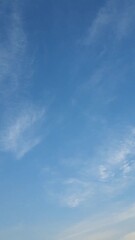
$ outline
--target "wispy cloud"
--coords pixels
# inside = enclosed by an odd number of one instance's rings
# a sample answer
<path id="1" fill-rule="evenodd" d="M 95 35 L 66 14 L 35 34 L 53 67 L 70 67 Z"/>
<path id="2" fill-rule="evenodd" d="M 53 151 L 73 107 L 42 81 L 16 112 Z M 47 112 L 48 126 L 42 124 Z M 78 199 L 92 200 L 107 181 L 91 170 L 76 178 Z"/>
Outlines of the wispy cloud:
<path id="1" fill-rule="evenodd" d="M 1 95 L 6 93 L 6 96 L 13 91 L 17 89 L 19 82 L 22 77 L 22 70 L 24 74 L 26 56 L 24 55 L 26 54 L 27 40 L 25 32 L 23 28 L 23 21 L 21 15 L 21 9 L 19 6 L 19 2 L 15 0 L 13 4 L 9 4 L 9 8 L 11 8 L 11 10 L 9 14 L 7 13 L 6 6 L 2 8 L 1 12 L 1 16 L 4 20 L 3 28 L 4 28 L 3 38 L 0 39 L 0 53 L 1 51 L 0 60 L 0 77 L 1 91 Z M 8 88 L 7 90 L 7 86 L 8 84 Z M 4 5 L 4 3 L 1 4 Z"/>
<path id="2" fill-rule="evenodd" d="M 129 233 L 122 239 L 125 240 L 134 240 L 135 238 L 135 232 L 131 232 L 133 233 Z"/>
<path id="3" fill-rule="evenodd" d="M 85 43 L 87 44 L 91 44 L 98 40 L 102 41 L 101 40 L 101 38 L 107 36 L 111 39 L 113 37 L 114 40 L 120 40 L 126 37 L 127 37 L 131 30 L 132 29 L 135 18 L 134 11 L 135 5 L 134 1 L 124 1 L 122 5 L 120 0 L 116 1 L 109 0 L 108 2 L 107 0 L 105 5 L 99 9 L 99 11 L 97 15 L 93 21 L 88 31 L 87 38 L 86 36 Z"/>
<path id="4" fill-rule="evenodd" d="M 135 235 L 134 227 L 129 227 L 131 218 L 134 222 L 135 218 L 135 206 L 133 205 L 128 207 L 124 210 L 120 209 L 114 212 L 110 211 L 107 212 L 102 215 L 98 214 L 93 218 L 86 219 L 83 221 L 75 223 L 70 227 L 65 227 L 65 229 L 59 228 L 58 226 L 58 230 L 56 222 L 53 230 L 47 225 L 46 227 L 46 223 L 42 223 L 42 225 L 33 225 L 25 224 L 21 223 L 14 226 L 11 226 L 0 229 L 0 235 L 1 239 L 7 240 L 11 239 L 12 240 L 22 239 L 29 237 L 30 240 L 36 239 L 63 240 L 90 240 L 88 239 L 97 240 L 112 240 L 116 239 L 125 240 L 133 240 Z M 132 216 L 131 214 L 132 211 Z"/>
<path id="5" fill-rule="evenodd" d="M 126 136 L 121 139 L 114 144 L 112 148 L 110 145 L 110 150 L 109 150 L 105 153 L 104 154 L 104 161 L 103 159 L 104 164 L 103 165 L 99 165 L 99 174 L 101 179 L 108 179 L 109 181 L 109 178 L 120 178 L 124 179 L 126 177 L 131 176 L 131 173 L 133 173 L 135 169 L 134 170 L 135 167 L 133 159 L 135 154 L 135 132 L 133 127 Z"/>
<path id="6" fill-rule="evenodd" d="M 51 198 L 51 200 L 58 202 L 56 203 L 63 207 L 74 208 L 81 206 L 83 203 L 93 195 L 93 190 L 91 184 L 88 182 L 83 181 L 83 179 L 71 178 L 66 177 L 62 176 L 61 171 L 55 169 L 55 175 L 53 170 L 52 168 L 51 172 L 49 169 L 49 176 L 47 175 L 44 188 L 46 192 Z"/>
<path id="7" fill-rule="evenodd" d="M 87 198 L 91 195 L 92 195 L 92 188 L 88 182 L 85 182 L 78 179 L 70 178 L 64 182 L 65 188 L 64 194 L 60 196 L 60 199 L 61 203 L 67 206 L 72 208 L 77 207 L 81 204 L 86 201 Z"/>
<path id="8" fill-rule="evenodd" d="M 19 114 L 20 115 L 13 118 L 13 119 L 9 121 L 8 126 L 5 126 L 5 127 L 1 134 L 1 138 L 0 140 L 1 146 L 1 150 L 7 151 L 11 152 L 15 154 L 17 158 L 19 158 L 23 157 L 25 153 L 29 151 L 41 141 L 40 137 L 35 136 L 35 130 L 39 123 L 43 120 L 45 112 L 44 110 L 33 109 L 31 108 L 27 108 Z"/>
<path id="9" fill-rule="evenodd" d="M 75 240 L 77 238 L 79 240 L 84 240 L 82 239 L 89 240 L 89 239 L 96 240 L 109 240 L 107 239 L 112 240 L 114 240 L 117 235 L 117 234 L 116 230 L 107 230 L 105 231 L 100 231 L 92 233 L 83 233 L 82 236 L 78 234 L 65 237 L 64 238 L 60 238 L 60 240 L 64 239 L 65 240 L 72 239 L 70 240 Z"/>
<path id="10" fill-rule="evenodd" d="M 78 207 L 84 204 L 84 202 L 86 206 L 89 202 L 93 203 L 96 200 L 98 203 L 98 195 L 102 199 L 106 198 L 107 199 L 114 198 L 123 192 L 126 192 L 127 187 L 134 183 L 135 179 L 134 177 L 135 169 L 134 159 L 135 153 L 135 137 L 134 128 L 131 128 L 127 133 L 121 136 L 115 138 L 111 138 L 110 143 L 108 140 L 104 142 L 104 146 L 96 148 L 96 152 L 91 159 L 89 157 L 76 160 L 71 158 L 65 163 L 62 160 L 60 170 L 59 168 L 55 169 L 55 174 L 57 171 L 57 174 L 47 178 L 48 182 L 52 182 L 46 186 L 52 193 L 52 198 L 58 201 L 62 206 L 66 206 L 72 208 Z M 62 173 L 64 169 L 66 163 L 66 176 Z"/>
<path id="11" fill-rule="evenodd" d="M 31 71 L 28 66 L 30 64 L 28 60 L 29 59 L 28 46 L 27 36 L 24 28 L 23 15 L 22 11 L 21 2 L 17 0 L 17 1 L 5 3 L 5 1 L 1 1 L 1 9 L 0 16 L 3 20 L 3 24 L 2 28 L 3 34 L 0 40 L 0 90 L 0 98 L 3 103 L 1 110 L 2 122 L 1 126 L 0 139 L 1 150 L 14 153 L 17 158 L 21 158 L 29 151 L 41 141 L 40 137 L 35 135 L 35 131 L 38 125 L 44 117 L 44 110 L 29 106 L 30 101 L 28 97 L 28 92 L 26 88 L 26 81 Z M 21 94 L 24 92 L 25 90 L 25 94 Z"/>
<path id="12" fill-rule="evenodd" d="M 112 240 L 117 239 L 125 240 L 126 239 L 133 239 L 130 237 L 134 236 L 134 232 L 132 233 L 131 227 L 130 230 L 130 235 L 128 225 L 130 224 L 130 220 L 135 218 L 135 206 L 131 204 L 128 208 L 119 210 L 114 213 L 111 211 L 104 213 L 104 215 L 97 215 L 93 218 L 86 220 L 76 224 L 70 228 L 65 230 L 59 235 L 58 239 L 62 239 L 66 240 L 71 239 L 71 240 L 80 239 L 78 240 L 87 239 L 92 239 L 97 240 L 108 239 Z M 127 228 L 123 229 L 123 224 L 125 224 L 126 222 Z"/>

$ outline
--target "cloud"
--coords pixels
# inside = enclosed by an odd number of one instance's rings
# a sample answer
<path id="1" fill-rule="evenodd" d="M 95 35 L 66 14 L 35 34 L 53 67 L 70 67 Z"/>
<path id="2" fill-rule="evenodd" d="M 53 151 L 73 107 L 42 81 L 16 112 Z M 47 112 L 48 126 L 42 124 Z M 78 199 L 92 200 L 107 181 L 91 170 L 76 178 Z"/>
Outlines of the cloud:
<path id="1" fill-rule="evenodd" d="M 104 154 L 104 161 L 103 159 L 104 164 L 99 165 L 99 174 L 101 179 L 108 179 L 113 177 L 114 179 L 121 178 L 122 180 L 126 177 L 131 176 L 135 169 L 135 165 L 133 160 L 135 153 L 135 132 L 133 127 L 126 136 L 124 136 L 121 140 L 117 141 L 116 142 L 112 148 L 110 145 L 110 150 L 106 151 Z M 109 145 L 108 148 L 109 150 Z"/>
<path id="2" fill-rule="evenodd" d="M 115 213 L 113 217 L 115 219 L 116 223 L 118 222 L 122 222 L 130 219 L 134 219 L 135 217 L 135 204 L 132 204 L 132 205 L 128 207 L 124 210 L 118 213 Z"/>
<path id="3" fill-rule="evenodd" d="M 120 209 L 112 213 L 112 209 L 102 215 L 97 215 L 92 218 L 78 223 L 73 226 L 72 227 L 65 230 L 61 233 L 59 234 L 58 239 L 69 240 L 67 239 L 74 240 L 76 239 L 81 240 L 85 239 L 86 240 L 90 239 L 97 240 L 107 239 L 111 240 L 118 239 L 126 240 L 131 239 L 127 237 L 131 237 L 134 236 L 134 232 L 131 234 L 127 234 L 129 230 L 128 229 L 129 223 L 130 225 L 130 220 L 134 221 L 135 219 L 135 205 L 132 205 L 125 209 Z M 127 228 L 123 229 L 123 224 L 126 224 Z M 123 235 L 125 235 L 124 239 Z"/>
<path id="4" fill-rule="evenodd" d="M 81 204 L 85 203 L 89 201 L 93 202 L 96 197 L 100 195 L 101 199 L 104 198 L 108 199 L 108 198 L 117 196 L 121 193 L 126 191 L 128 187 L 132 185 L 135 180 L 134 176 L 135 170 L 134 155 L 135 157 L 135 134 L 134 127 L 130 127 L 132 128 L 126 130 L 121 136 L 116 133 L 114 138 L 111 137 L 110 142 L 105 140 L 102 146 L 96 148 L 96 152 L 91 159 L 88 157 L 82 160 L 82 165 L 78 165 L 69 171 L 74 171 L 74 177 L 78 175 L 78 184 L 73 181 L 70 187 L 74 186 L 73 193 L 80 191 L 82 198 L 82 200 L 80 196 L 80 202 Z M 72 194 L 75 199 L 76 206 L 79 206 L 79 203 L 75 197 L 76 195 Z M 82 197 L 84 193 L 84 198 Z M 64 187 L 67 188 L 68 186 Z"/>
<path id="5" fill-rule="evenodd" d="M 95 42 L 96 41 L 101 40 L 102 37 L 108 36 L 108 39 L 112 40 L 112 36 L 114 40 L 121 40 L 128 36 L 133 26 L 134 20 L 135 20 L 134 9 L 135 5 L 134 1 L 124 1 L 122 5 L 120 0 L 116 0 L 114 1 L 110 0 L 105 2 L 107 3 L 102 7 L 99 10 L 88 31 L 87 37 L 86 38 L 84 42 L 87 44 L 91 44 Z"/>
<path id="6" fill-rule="evenodd" d="M 109 172 L 106 166 L 102 165 L 100 165 L 99 168 L 99 174 L 101 179 L 104 180 L 108 178 L 110 174 L 109 173 Z"/>
<path id="7" fill-rule="evenodd" d="M 98 233 L 94 233 L 88 234 L 87 233 L 82 235 L 83 236 L 75 235 L 73 237 L 73 235 L 65 237 L 66 238 L 60 238 L 60 240 L 63 240 L 61 239 L 66 240 L 66 239 L 69 240 L 67 239 L 75 240 L 77 238 L 79 240 L 84 240 L 82 239 L 88 240 L 92 239 L 93 240 L 104 240 L 102 239 L 106 240 L 110 239 L 108 240 L 114 240 L 114 237 L 116 237 L 116 231 L 111 230 L 107 230 L 105 231 L 101 231 L 101 232 L 99 231 Z"/>
<path id="8" fill-rule="evenodd" d="M 50 196 L 53 201 L 55 201 L 63 207 L 74 208 L 81 206 L 83 203 L 93 195 L 93 190 L 91 184 L 80 179 L 74 178 L 70 178 L 62 176 L 61 171 L 55 169 L 55 175 L 53 169 L 53 167 L 51 171 L 49 169 L 49 174 L 46 179 L 45 183 L 46 183 L 45 187 L 45 191 L 47 191 L 48 196 Z M 48 190 L 49 188 L 49 192 Z"/>
<path id="9" fill-rule="evenodd" d="M 60 200 L 62 203 L 63 204 L 71 208 L 77 207 L 79 206 L 88 199 L 88 196 L 89 198 L 91 194 L 92 196 L 92 189 L 89 183 L 87 182 L 82 181 L 78 179 L 73 178 L 69 178 L 64 182 L 65 188 L 64 194 L 60 196 Z"/>
<path id="10" fill-rule="evenodd" d="M 128 234 L 122 239 L 125 240 L 134 240 L 135 238 L 135 232 L 133 232 Z"/>
<path id="11" fill-rule="evenodd" d="M 97 240 L 112 240 L 117 239 L 126 240 L 130 240 L 134 239 L 135 232 L 129 231 L 128 228 L 129 224 L 129 220 L 131 219 L 135 220 L 135 205 L 132 205 L 127 208 L 119 210 L 114 212 L 112 210 L 108 211 L 102 215 L 99 214 L 95 216 L 86 220 L 77 223 L 68 228 L 64 229 L 54 226 L 53 230 L 45 224 L 39 225 L 27 225 L 20 223 L 15 226 L 11 226 L 1 229 L 0 230 L 0 235 L 1 239 L 5 240 L 12 239 L 22 239 L 29 237 L 29 239 L 47 239 L 52 240 L 56 239 L 63 240 L 90 240 L 88 239 Z M 125 223 L 127 227 L 123 229 L 123 223 Z M 132 216 L 131 214 L 132 211 Z"/>
<path id="12" fill-rule="evenodd" d="M 65 206 L 71 208 L 75 208 L 83 206 L 85 204 L 86 207 L 89 203 L 94 204 L 98 204 L 101 200 L 107 201 L 111 198 L 115 199 L 117 197 L 121 194 L 126 192 L 128 187 L 133 185 L 135 181 L 134 172 L 135 174 L 135 165 L 134 161 L 135 151 L 135 134 L 134 127 L 128 128 L 123 135 L 116 133 L 114 138 L 111 137 L 110 141 L 111 142 L 104 140 L 102 146 L 97 147 L 95 153 L 92 157 L 86 156 L 81 158 L 75 157 L 77 158 L 70 158 L 66 160 L 61 160 L 58 167 L 49 166 L 49 175 L 48 173 L 45 181 L 46 183 L 45 189 L 49 189 L 49 195 L 53 201 L 58 202 L 61 206 Z M 56 174 L 50 174 L 50 172 L 55 173 Z"/>
<path id="13" fill-rule="evenodd" d="M 20 79 L 21 81 L 21 86 L 24 82 L 24 75 L 26 79 L 26 69 L 28 66 L 28 58 L 27 60 L 28 54 L 26 57 L 27 47 L 27 39 L 26 34 L 23 27 L 23 21 L 19 1 L 14 1 L 14 3 L 8 3 L 8 7 L 11 11 L 7 12 L 7 5 L 2 0 L 1 6 L 1 10 L 0 17 L 2 18 L 3 24 L 2 29 L 1 27 L 2 36 L 0 40 L 0 53 L 1 51 L 0 58 L 0 96 L 6 98 L 4 99 L 9 98 L 10 94 L 19 89 L 20 83 Z"/>
<path id="14" fill-rule="evenodd" d="M 11 152 L 15 154 L 17 158 L 21 158 L 22 157 L 35 146 L 40 143 L 41 139 L 40 137 L 35 136 L 35 130 L 39 123 L 43 120 L 45 112 L 44 110 L 40 110 L 32 108 L 26 108 L 25 110 L 20 113 L 20 114 L 9 121 L 8 126 L 5 126 L 5 127 L 1 134 L 1 138 L 0 140 L 1 146 L 1 150 L 8 152 Z"/>

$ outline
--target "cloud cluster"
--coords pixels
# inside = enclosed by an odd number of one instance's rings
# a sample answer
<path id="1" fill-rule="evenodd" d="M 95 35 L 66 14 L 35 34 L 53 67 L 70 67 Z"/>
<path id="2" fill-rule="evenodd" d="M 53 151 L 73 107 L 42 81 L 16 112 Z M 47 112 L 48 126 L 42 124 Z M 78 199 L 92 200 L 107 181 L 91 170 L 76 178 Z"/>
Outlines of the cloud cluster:
<path id="1" fill-rule="evenodd" d="M 115 143 L 113 147 L 110 146 L 110 150 L 106 153 L 105 154 L 103 162 L 104 164 L 99 165 L 99 175 L 101 180 L 107 180 L 114 178 L 114 179 L 121 178 L 123 180 L 133 173 L 135 169 L 134 159 L 135 151 L 135 132 L 133 127 L 126 136 L 121 139 Z"/>
<path id="2" fill-rule="evenodd" d="M 49 173 L 47 177 L 46 186 L 52 193 L 53 199 L 57 200 L 62 205 L 72 208 L 78 207 L 84 204 L 87 205 L 91 200 L 91 204 L 95 198 L 97 202 L 100 194 L 100 200 L 106 198 L 104 199 L 114 198 L 123 192 L 126 192 L 127 187 L 133 184 L 135 180 L 134 178 L 135 168 L 134 158 L 135 154 L 135 137 L 134 128 L 130 128 L 132 129 L 126 131 L 129 132 L 125 134 L 118 139 L 117 136 L 116 139 L 111 139 L 111 142 L 108 141 L 105 150 L 103 146 L 96 150 L 95 156 L 91 159 L 89 158 L 76 161 L 70 159 L 65 163 L 62 161 L 59 168 L 55 167 L 56 174 Z M 63 174 L 64 168 L 66 163 L 66 175 Z M 48 170 L 54 172 L 53 167 Z M 74 164 L 71 163 L 74 162 Z"/>

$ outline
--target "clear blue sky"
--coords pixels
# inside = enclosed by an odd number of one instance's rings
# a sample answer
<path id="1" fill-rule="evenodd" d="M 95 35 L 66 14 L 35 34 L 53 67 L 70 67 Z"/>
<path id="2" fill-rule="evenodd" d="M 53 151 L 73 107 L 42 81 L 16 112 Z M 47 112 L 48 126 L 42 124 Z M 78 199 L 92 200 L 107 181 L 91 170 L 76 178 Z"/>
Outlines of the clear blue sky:
<path id="1" fill-rule="evenodd" d="M 7 240 L 124 240 L 131 240 L 135 239 L 135 127 L 135 0 L 109 0 L 105 1 L 93 0 L 0 0 L 0 7 L 0 194 L 0 240 Z"/>

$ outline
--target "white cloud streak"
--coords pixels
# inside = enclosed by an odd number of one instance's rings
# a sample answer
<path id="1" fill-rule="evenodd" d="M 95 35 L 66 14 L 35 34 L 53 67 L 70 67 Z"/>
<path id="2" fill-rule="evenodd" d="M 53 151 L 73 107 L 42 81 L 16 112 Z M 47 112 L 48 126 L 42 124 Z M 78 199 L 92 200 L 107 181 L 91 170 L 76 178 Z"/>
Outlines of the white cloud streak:
<path id="1" fill-rule="evenodd" d="M 129 231 L 128 225 L 129 225 L 130 220 L 135 220 L 135 205 L 132 205 L 125 209 L 122 209 L 114 213 L 113 214 L 111 210 L 109 215 L 107 212 L 106 215 L 102 216 L 100 215 L 88 220 L 86 220 L 77 224 L 66 230 L 62 233 L 59 235 L 58 239 L 69 240 L 67 239 L 74 240 L 76 239 L 81 240 L 85 239 L 86 240 L 90 239 L 97 240 L 104 240 L 102 239 L 110 240 L 119 239 L 124 240 L 133 239 L 129 237 L 135 236 L 134 235 L 134 233 L 127 234 Z M 125 224 L 126 222 L 127 228 L 123 230 L 123 224 Z"/>
<path id="2" fill-rule="evenodd" d="M 25 57 L 27 44 L 27 40 L 26 35 L 23 29 L 23 22 L 21 16 L 19 4 L 15 0 L 14 4 L 8 4 L 11 8 L 11 12 L 7 17 L 6 6 L 1 12 L 1 16 L 5 21 L 3 25 L 4 30 L 7 34 L 3 34 L 3 38 L 1 38 L 0 43 L 0 53 L 1 51 L 0 60 L 0 79 L 1 91 L 1 95 L 4 94 L 8 97 L 8 94 L 17 89 L 19 81 L 21 77 L 22 73 L 22 64 L 23 66 L 23 70 L 24 72 L 25 64 Z M 7 84 L 9 88 L 7 90 Z"/>
<path id="3" fill-rule="evenodd" d="M 91 44 L 98 40 L 101 40 L 101 37 L 105 36 L 109 36 L 115 40 L 121 40 L 126 37 L 127 37 L 131 30 L 132 29 L 135 18 L 134 10 L 135 6 L 135 5 L 134 1 L 123 1 L 123 4 L 121 4 L 121 1 L 117 0 L 114 1 L 110 0 L 108 2 L 107 0 L 105 5 L 99 9 L 99 11 L 97 15 L 93 21 L 90 27 L 86 38 L 84 42 L 87 44 Z"/>
<path id="4" fill-rule="evenodd" d="M 113 177 L 114 179 L 119 177 L 123 179 L 122 180 L 129 175 L 134 172 L 135 168 L 135 164 L 134 163 L 133 158 L 135 154 L 135 133 L 134 128 L 132 128 L 129 134 L 115 144 L 115 146 L 108 151 L 110 153 L 105 153 L 104 160 L 104 164 L 99 166 L 99 174 L 101 179 L 108 179 Z"/>
<path id="5" fill-rule="evenodd" d="M 1 1 L 1 8 L 0 17 L 3 22 L 3 27 L 1 30 L 3 34 L 0 40 L 0 98 L 3 103 L 1 110 L 2 122 L 2 129 L 0 133 L 0 147 L 2 151 L 8 152 L 12 152 L 18 158 L 22 157 L 35 146 L 40 143 L 41 139 L 39 136 L 36 136 L 35 131 L 39 123 L 43 120 L 44 116 L 44 110 L 34 107 L 30 107 L 30 103 L 29 99 L 24 98 L 21 94 L 25 91 L 25 96 L 27 91 L 25 83 L 27 78 L 30 73 L 27 72 L 28 68 L 28 57 L 29 55 L 27 51 L 28 47 L 28 43 L 26 33 L 24 30 L 21 3 L 20 1 L 16 1 L 10 2 Z M 19 110 L 23 108 L 26 110 Z M 8 13 L 7 10 L 7 5 L 8 7 Z"/>
<path id="6" fill-rule="evenodd" d="M 45 111 L 43 110 L 39 110 L 30 108 L 27 108 L 19 114 L 20 115 L 15 118 L 11 120 L 9 124 L 3 131 L 1 135 L 0 144 L 1 142 L 1 150 L 8 152 L 11 152 L 15 154 L 17 158 L 21 158 L 22 157 L 35 146 L 40 143 L 41 139 L 40 137 L 35 137 L 35 129 L 37 126 L 44 118 Z"/>
<path id="7" fill-rule="evenodd" d="M 135 238 L 135 232 L 131 232 L 133 233 L 129 233 L 122 239 L 125 240 L 134 240 Z"/>
<path id="8" fill-rule="evenodd" d="M 94 204 L 95 199 L 97 204 L 99 203 L 99 197 L 100 195 L 100 200 L 114 198 L 120 194 L 125 191 L 126 192 L 128 186 L 132 186 L 135 180 L 134 176 L 135 170 L 134 155 L 135 157 L 135 137 L 134 128 L 131 128 L 127 133 L 120 137 L 116 136 L 116 139 L 112 139 L 105 144 L 104 141 L 105 150 L 103 146 L 97 149 L 96 148 L 96 153 L 93 159 L 84 159 L 76 161 L 72 158 L 66 161 L 66 173 L 68 172 L 67 176 L 62 174 L 63 166 L 64 162 L 61 163 L 61 169 L 55 169 L 57 174 L 49 176 L 46 182 L 46 188 L 50 189 L 51 195 L 53 199 L 59 202 L 62 206 L 66 206 L 70 208 L 81 207 L 84 203 L 86 207 L 90 202 Z"/>

